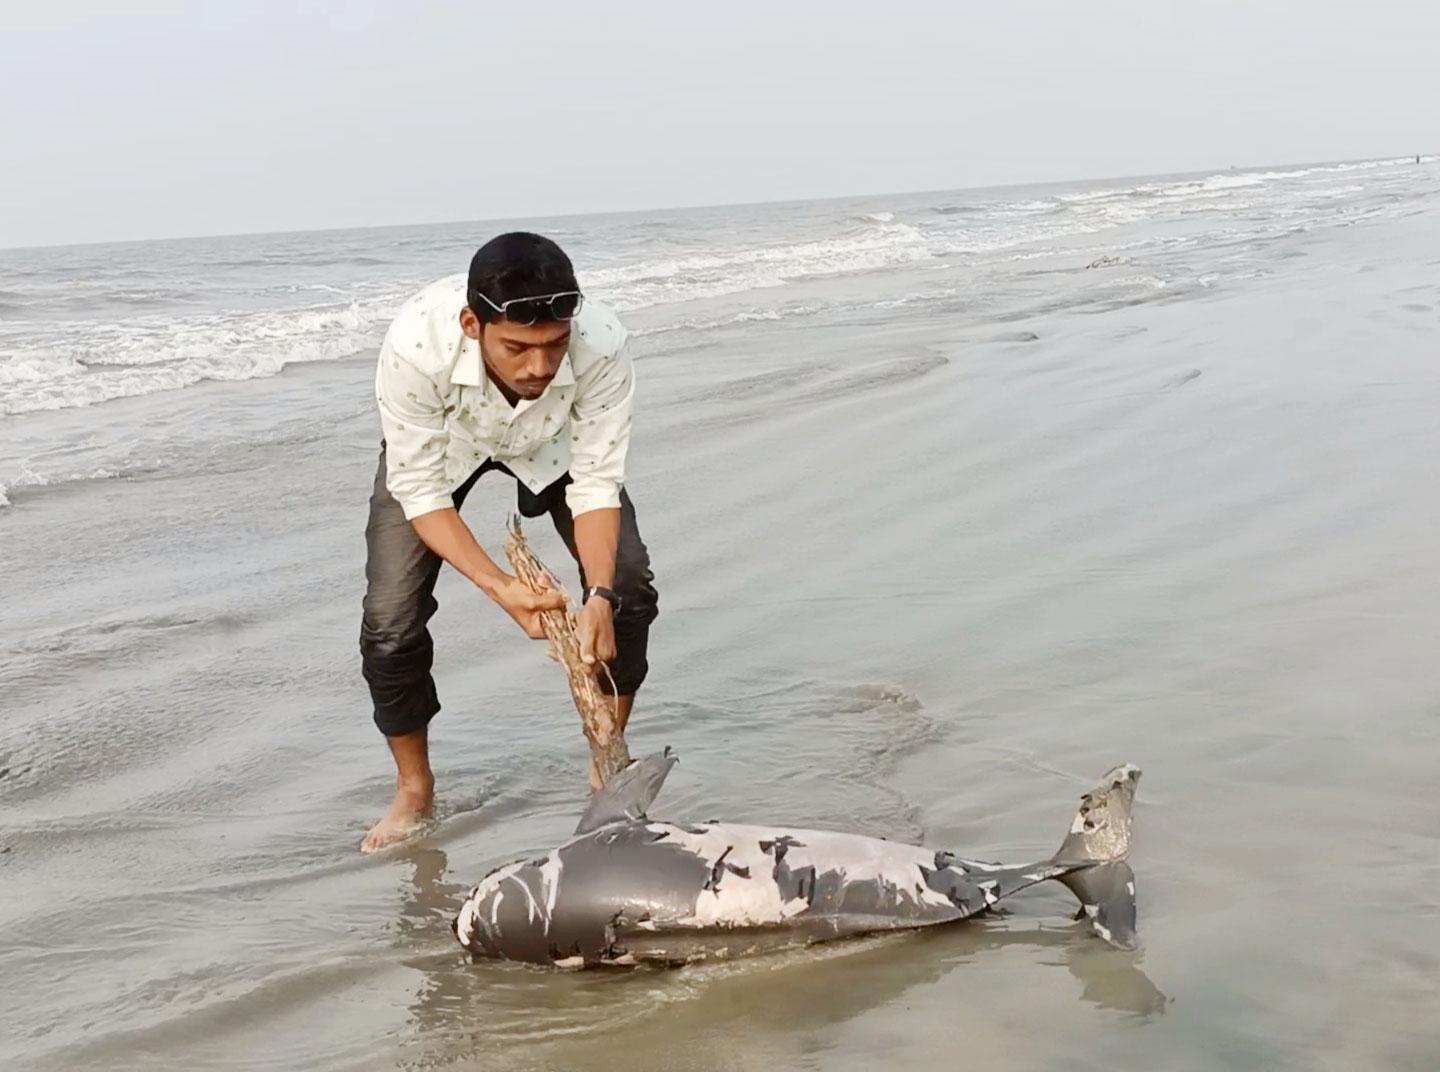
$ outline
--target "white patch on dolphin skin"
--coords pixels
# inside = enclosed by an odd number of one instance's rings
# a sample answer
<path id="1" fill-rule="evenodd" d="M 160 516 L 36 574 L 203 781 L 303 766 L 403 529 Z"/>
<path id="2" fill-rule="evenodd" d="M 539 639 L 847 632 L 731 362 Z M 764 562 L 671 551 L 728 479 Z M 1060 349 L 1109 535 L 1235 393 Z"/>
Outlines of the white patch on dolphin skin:
<path id="1" fill-rule="evenodd" d="M 537 915 L 544 917 L 540 906 L 524 877 L 518 874 L 525 864 L 522 863 L 516 866 L 515 871 L 505 877 L 510 880 L 518 886 L 525 897 L 527 905 L 527 921 L 533 923 Z"/>
<path id="2" fill-rule="evenodd" d="M 516 861 L 498 868 L 485 877 L 475 886 L 470 895 L 470 899 L 478 903 L 484 900 L 486 896 L 498 889 L 504 881 L 512 876 L 524 866 L 525 861 Z"/>
<path id="3" fill-rule="evenodd" d="M 779 923 L 803 912 L 809 906 L 804 898 L 784 899 L 774 876 L 775 858 L 760 849 L 760 841 L 775 839 L 768 831 L 712 826 L 699 833 L 690 833 L 679 828 L 671 828 L 667 840 L 700 857 L 707 868 L 720 870 L 716 887 L 699 890 L 691 917 L 679 921 L 684 926 L 753 926 Z M 648 829 L 657 832 L 665 827 L 652 823 Z"/>
<path id="4" fill-rule="evenodd" d="M 987 907 L 995 905 L 999 899 L 995 892 L 998 883 L 993 880 L 979 882 L 976 884 L 982 893 Z"/>
<path id="5" fill-rule="evenodd" d="M 472 898 L 463 903 L 457 917 L 456 926 L 457 937 L 462 945 L 468 946 L 473 936 L 473 926 L 475 913 L 478 902 L 474 901 L 472 893 Z"/>
<path id="6" fill-rule="evenodd" d="M 560 853 L 558 849 L 550 852 L 538 869 L 541 881 L 541 888 L 545 898 L 544 924 L 547 933 L 553 916 L 563 865 L 561 861 Z"/>
<path id="7" fill-rule="evenodd" d="M 747 926 L 779 924 L 808 910 L 806 899 L 784 897 L 774 877 L 776 856 L 761 849 L 761 843 L 785 842 L 784 866 L 795 873 L 812 867 L 817 876 L 837 872 L 847 882 L 875 882 L 894 889 L 897 900 L 950 910 L 955 907 L 946 895 L 918 881 L 921 869 L 934 870 L 935 856 L 932 850 L 855 835 L 811 830 L 792 830 L 725 824 L 715 824 L 689 830 L 666 823 L 647 823 L 650 832 L 665 835 L 665 841 L 697 856 L 709 870 L 718 868 L 717 887 L 699 891 L 692 916 L 676 922 L 686 926 Z"/>
<path id="8" fill-rule="evenodd" d="M 959 859 L 955 862 L 966 871 L 996 872 L 1006 869 L 1006 865 L 1002 864 L 984 862 L 966 859 Z"/>
<path id="9" fill-rule="evenodd" d="M 584 957 L 580 955 L 575 955 L 558 959 L 553 961 L 554 966 L 558 968 L 569 969 L 579 969 L 584 967 Z"/>
<path id="10" fill-rule="evenodd" d="M 481 907 L 486 897 L 497 891 L 503 881 L 524 865 L 522 861 L 500 867 L 492 872 L 473 888 L 457 916 L 457 936 L 463 944 L 467 944 L 474 939 L 476 927 L 479 921 Z M 494 920 L 492 911 L 492 925 Z"/>
<path id="11" fill-rule="evenodd" d="M 461 910 L 461 915 L 468 920 L 472 929 L 482 905 L 489 899 L 489 918 L 491 927 L 497 927 L 500 907 L 504 897 L 507 882 L 513 883 L 525 898 L 528 922 L 533 923 L 539 919 L 547 933 L 553 916 L 563 866 L 560 857 L 560 851 L 556 849 L 551 851 L 533 871 L 539 876 L 539 899 L 528 880 L 531 862 L 526 860 L 516 861 L 496 869 L 475 887 Z"/>
<path id="12" fill-rule="evenodd" d="M 1135 885 L 1133 881 L 1128 881 L 1126 885 L 1127 892 L 1132 896 L 1136 895 L 1135 894 Z"/>
<path id="13" fill-rule="evenodd" d="M 681 921 L 686 926 L 752 926 L 778 923 L 804 912 L 809 906 L 804 898 L 784 900 L 772 875 L 752 876 L 748 879 L 727 872 L 718 889 L 702 891 L 697 899 L 693 915 Z"/>
<path id="14" fill-rule="evenodd" d="M 1085 904 L 1083 906 L 1085 913 L 1092 921 L 1097 918 L 1099 909 L 1097 904 Z"/>
<path id="15" fill-rule="evenodd" d="M 492 927 L 497 926 L 499 905 L 502 899 L 504 883 L 513 879 L 526 897 L 530 920 L 534 920 L 538 907 L 526 883 L 517 875 L 526 865 L 526 861 L 516 861 L 496 869 L 477 884 L 463 905 L 457 918 L 457 935 L 463 942 L 467 942 L 474 937 L 474 931 L 482 907 L 488 898 L 493 898 L 490 903 L 490 923 Z"/>
<path id="16" fill-rule="evenodd" d="M 1113 944 L 1112 932 L 1105 925 L 1101 924 L 1097 921 L 1092 923 L 1094 931 L 1104 940 Z"/>

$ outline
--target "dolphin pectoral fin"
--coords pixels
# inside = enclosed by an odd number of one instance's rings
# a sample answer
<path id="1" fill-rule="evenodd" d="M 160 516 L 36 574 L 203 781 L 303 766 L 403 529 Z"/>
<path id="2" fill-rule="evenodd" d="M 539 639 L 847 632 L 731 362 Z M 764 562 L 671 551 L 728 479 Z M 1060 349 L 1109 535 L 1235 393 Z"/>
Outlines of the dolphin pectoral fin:
<path id="1" fill-rule="evenodd" d="M 644 819 L 646 810 L 657 795 L 670 770 L 679 760 L 668 746 L 664 751 L 635 760 L 612 777 L 591 799 L 575 830 L 576 835 L 586 834 L 612 822 Z"/>
<path id="2" fill-rule="evenodd" d="M 1075 871 L 1058 879 L 1074 893 L 1081 903 L 1081 916 L 1089 919 L 1092 929 L 1105 941 L 1121 949 L 1132 950 L 1137 947 L 1135 886 L 1133 870 L 1123 860 L 1101 864 Z"/>

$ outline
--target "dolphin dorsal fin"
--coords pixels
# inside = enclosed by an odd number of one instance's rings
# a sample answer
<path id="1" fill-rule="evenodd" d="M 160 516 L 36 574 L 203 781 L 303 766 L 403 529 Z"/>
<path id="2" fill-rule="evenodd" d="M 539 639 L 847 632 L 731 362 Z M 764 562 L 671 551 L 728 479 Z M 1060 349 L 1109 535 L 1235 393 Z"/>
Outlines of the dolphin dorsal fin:
<path id="1" fill-rule="evenodd" d="M 670 770 L 679 760 L 667 746 L 662 753 L 655 753 L 634 761 L 613 776 L 591 799 L 575 830 L 576 835 L 586 834 L 612 822 L 644 819 L 646 810 L 658 794 Z"/>

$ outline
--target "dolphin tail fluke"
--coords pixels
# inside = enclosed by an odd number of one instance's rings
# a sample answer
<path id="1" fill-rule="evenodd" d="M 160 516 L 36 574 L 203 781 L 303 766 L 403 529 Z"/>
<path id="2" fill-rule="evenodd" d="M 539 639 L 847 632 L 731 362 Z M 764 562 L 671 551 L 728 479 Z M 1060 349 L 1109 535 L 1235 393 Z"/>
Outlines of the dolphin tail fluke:
<path id="1" fill-rule="evenodd" d="M 1082 913 L 1100 937 L 1123 950 L 1136 948 L 1136 908 L 1134 875 L 1126 860 L 1130 848 L 1132 803 L 1141 771 L 1129 764 L 1109 771 L 1096 788 L 1083 796 L 1069 832 L 1053 862 L 1071 869 L 1057 878 L 1079 898 Z"/>
<path id="2" fill-rule="evenodd" d="M 663 752 L 652 754 L 632 762 L 611 777 L 601 789 L 594 794 L 575 831 L 577 835 L 585 834 L 612 822 L 641 819 L 645 817 L 646 810 L 656 797 L 671 769 L 679 760 L 667 746 Z"/>
<path id="3" fill-rule="evenodd" d="M 1127 862 L 1119 861 L 1094 866 L 1073 872 L 1058 879 L 1074 893 L 1082 906 L 1076 918 L 1087 917 L 1092 928 L 1101 938 L 1120 949 L 1131 950 L 1137 948 L 1135 883 L 1133 872 Z"/>

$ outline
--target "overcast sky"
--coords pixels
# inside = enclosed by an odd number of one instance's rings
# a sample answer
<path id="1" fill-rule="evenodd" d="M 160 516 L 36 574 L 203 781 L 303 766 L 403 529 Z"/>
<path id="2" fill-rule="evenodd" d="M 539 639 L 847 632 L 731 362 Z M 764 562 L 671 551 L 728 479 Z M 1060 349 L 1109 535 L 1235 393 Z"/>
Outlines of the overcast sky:
<path id="1" fill-rule="evenodd" d="M 0 6 L 0 246 L 489 218 L 944 188 L 1420 153 L 1440 149 L 1440 2 L 1296 0 L 952 0 L 948 3 L 751 0 L 636 2 L 383 0 L 7 2 Z"/>

